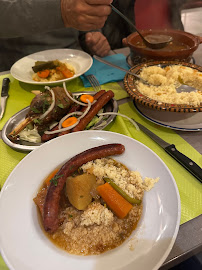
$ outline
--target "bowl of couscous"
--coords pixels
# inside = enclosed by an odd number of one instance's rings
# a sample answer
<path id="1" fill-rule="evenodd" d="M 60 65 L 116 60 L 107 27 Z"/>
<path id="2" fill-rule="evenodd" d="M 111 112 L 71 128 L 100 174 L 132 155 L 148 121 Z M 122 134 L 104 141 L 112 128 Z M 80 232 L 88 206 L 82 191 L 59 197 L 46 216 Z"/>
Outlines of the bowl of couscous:
<path id="1" fill-rule="evenodd" d="M 124 85 L 126 90 L 131 97 L 137 102 L 143 105 L 159 111 L 184 112 L 202 112 L 202 67 L 194 64 L 184 62 L 172 61 L 149 61 L 151 62 L 142 63 L 135 66 L 129 70 L 137 74 L 151 85 L 147 85 L 143 83 L 130 74 L 127 74 L 124 79 Z M 176 89 L 181 85 L 188 85 L 197 89 L 190 92 L 183 91 L 179 93 Z"/>

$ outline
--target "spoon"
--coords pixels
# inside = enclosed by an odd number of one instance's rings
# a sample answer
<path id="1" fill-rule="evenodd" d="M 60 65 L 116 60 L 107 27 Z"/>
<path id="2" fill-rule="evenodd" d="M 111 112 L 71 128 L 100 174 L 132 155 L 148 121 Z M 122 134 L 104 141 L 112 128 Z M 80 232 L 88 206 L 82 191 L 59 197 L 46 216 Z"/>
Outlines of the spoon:
<path id="1" fill-rule="evenodd" d="M 133 27 L 138 33 L 143 40 L 143 41 L 147 47 L 154 49 L 159 49 L 164 47 L 167 46 L 168 43 L 172 41 L 173 38 L 171 36 L 165 35 L 155 35 L 151 34 L 144 37 L 131 21 L 122 13 L 111 4 L 110 5 L 111 7 L 113 11 L 114 11 L 119 15 Z"/>
<path id="2" fill-rule="evenodd" d="M 110 66 L 116 68 L 136 77 L 138 79 L 143 83 L 149 86 L 154 86 L 158 87 L 160 85 L 154 85 L 149 83 L 142 78 L 136 74 L 132 72 L 121 67 L 111 63 L 95 55 L 93 55 L 93 58 L 99 61 L 100 62 L 101 62 Z M 180 86 L 176 88 L 176 91 L 179 93 L 183 92 L 187 92 L 198 91 L 197 89 L 188 85 L 182 84 Z"/>
<path id="3" fill-rule="evenodd" d="M 182 84 L 180 86 L 176 88 L 176 91 L 179 93 L 184 92 L 188 92 L 199 91 L 197 89 L 188 85 Z"/>

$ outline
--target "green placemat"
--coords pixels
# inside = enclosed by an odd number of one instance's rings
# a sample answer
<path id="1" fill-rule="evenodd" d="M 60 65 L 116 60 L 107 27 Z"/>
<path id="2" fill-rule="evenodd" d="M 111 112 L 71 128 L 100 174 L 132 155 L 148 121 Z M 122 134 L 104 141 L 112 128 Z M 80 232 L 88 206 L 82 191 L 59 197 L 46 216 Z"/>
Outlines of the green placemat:
<path id="1" fill-rule="evenodd" d="M 0 255 L 0 270 L 8 270 L 8 268 L 4 261 L 3 260 L 3 259 Z"/>
<path id="2" fill-rule="evenodd" d="M 118 115 L 115 120 L 105 130 L 116 132 L 129 136 L 143 143 L 151 149 L 163 160 L 170 170 L 174 177 L 179 190 L 181 201 L 181 224 L 196 217 L 202 213 L 202 187 L 199 181 L 188 172 L 178 163 L 172 158 L 161 148 L 146 135 L 142 131 L 137 131 L 131 123 Z M 202 166 L 202 156 L 196 150 L 177 134 L 172 130 L 154 124 L 146 120 L 137 113 L 132 102 L 130 102 L 119 106 L 119 112 L 135 119 L 147 127 L 167 142 L 175 144 L 178 150 L 192 159 L 199 165 Z M 21 83 L 14 79 L 13 79 L 11 75 L 0 76 L 0 82 L 1 84 L 4 77 L 9 77 L 11 80 L 9 92 L 9 97 L 7 103 L 7 107 L 3 118 L 0 123 L 0 128 L 1 130 L 8 119 L 17 112 L 30 104 L 30 102 L 34 96 L 31 92 L 31 90 L 42 90 L 44 86 L 29 85 Z M 2 140 L 0 140 L 0 154 L 1 158 L 0 175 L 0 185 L 2 186 L 11 172 L 19 162 L 21 160 L 25 157 L 27 153 L 22 153 L 14 150 L 4 144 Z M 116 99 L 120 99 L 128 96 L 128 94 L 120 87 L 118 83 L 108 83 L 103 86 L 103 89 L 108 90 L 110 89 L 114 91 Z M 81 79 L 78 78 L 67 83 L 67 89 L 73 92 L 79 91 L 94 90 L 91 88 L 84 88 Z M 0 257 L 0 269 L 7 269 L 2 259 Z"/>

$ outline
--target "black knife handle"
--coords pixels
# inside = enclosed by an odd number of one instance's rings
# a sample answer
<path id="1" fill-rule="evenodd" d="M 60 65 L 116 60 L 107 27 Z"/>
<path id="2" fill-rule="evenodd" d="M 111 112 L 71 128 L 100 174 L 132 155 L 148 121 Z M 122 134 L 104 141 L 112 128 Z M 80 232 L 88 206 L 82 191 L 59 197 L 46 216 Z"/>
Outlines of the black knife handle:
<path id="1" fill-rule="evenodd" d="M 177 150 L 174 144 L 173 144 L 164 148 L 166 152 L 179 162 L 179 163 L 193 175 L 202 183 L 202 168 L 200 167 L 192 160 Z"/>
<path id="2" fill-rule="evenodd" d="M 2 97 L 7 96 L 8 96 L 8 91 L 10 80 L 9 78 L 5 78 L 3 79 L 2 88 L 1 95 Z"/>

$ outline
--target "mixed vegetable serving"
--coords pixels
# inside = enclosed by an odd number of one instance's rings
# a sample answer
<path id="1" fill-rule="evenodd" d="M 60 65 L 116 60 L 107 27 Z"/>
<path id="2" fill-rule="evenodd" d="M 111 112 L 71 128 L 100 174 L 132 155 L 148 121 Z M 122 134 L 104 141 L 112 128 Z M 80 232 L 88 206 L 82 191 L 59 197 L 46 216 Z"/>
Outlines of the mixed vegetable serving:
<path id="1" fill-rule="evenodd" d="M 75 73 L 75 69 L 69 63 L 58 61 L 60 60 L 54 60 L 52 61 L 39 61 L 35 62 L 35 64 L 32 68 L 32 69 L 34 72 L 33 77 L 32 75 L 33 80 L 38 81 L 56 81 L 64 79 L 73 77 Z"/>

